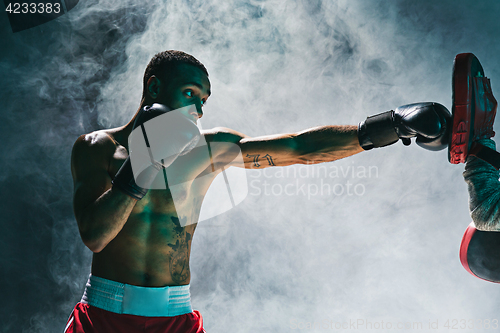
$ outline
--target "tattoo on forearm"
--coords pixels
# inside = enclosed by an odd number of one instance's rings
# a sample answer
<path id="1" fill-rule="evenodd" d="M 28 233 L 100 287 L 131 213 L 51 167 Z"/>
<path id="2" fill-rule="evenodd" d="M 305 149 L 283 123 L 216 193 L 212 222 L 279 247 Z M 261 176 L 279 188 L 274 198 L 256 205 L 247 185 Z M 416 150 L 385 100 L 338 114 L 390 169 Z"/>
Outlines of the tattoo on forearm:
<path id="1" fill-rule="evenodd" d="M 247 154 L 246 157 L 253 157 L 253 166 L 258 167 L 261 165 L 258 163 L 258 159 L 260 155 L 259 154 L 253 155 L 251 155 Z"/>
<path id="2" fill-rule="evenodd" d="M 254 158 L 253 159 L 253 166 L 256 167 L 260 167 L 259 160 L 259 158 L 260 154 L 251 155 L 247 154 L 246 157 Z M 267 154 L 261 157 L 266 158 L 268 165 L 275 166 L 274 162 L 271 155 Z"/>
<path id="3" fill-rule="evenodd" d="M 266 158 L 269 164 L 269 165 L 274 166 L 275 166 L 275 165 L 272 159 L 272 156 L 268 154 L 266 154 L 266 155 L 262 157 Z"/>

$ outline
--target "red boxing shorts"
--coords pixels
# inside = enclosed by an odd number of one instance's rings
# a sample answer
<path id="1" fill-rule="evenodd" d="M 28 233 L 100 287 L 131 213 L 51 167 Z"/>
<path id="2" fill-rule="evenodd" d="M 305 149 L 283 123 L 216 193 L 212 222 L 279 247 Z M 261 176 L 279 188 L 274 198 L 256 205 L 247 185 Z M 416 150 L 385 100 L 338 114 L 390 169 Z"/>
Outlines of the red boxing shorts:
<path id="1" fill-rule="evenodd" d="M 136 332 L 167 333 L 174 332 L 200 333 L 204 332 L 202 318 L 199 312 L 192 310 L 190 300 L 189 285 L 154 288 L 142 287 L 124 284 L 90 275 L 81 302 L 76 305 L 66 325 L 65 333 L 114 332 L 132 333 Z"/>
<path id="2" fill-rule="evenodd" d="M 115 313 L 82 303 L 77 303 L 66 325 L 65 333 L 113 333 L 117 332 L 130 333 L 140 332 L 155 333 L 203 333 L 207 332 L 203 328 L 203 319 L 199 312 L 195 310 L 190 313 L 172 317 L 147 317 Z"/>

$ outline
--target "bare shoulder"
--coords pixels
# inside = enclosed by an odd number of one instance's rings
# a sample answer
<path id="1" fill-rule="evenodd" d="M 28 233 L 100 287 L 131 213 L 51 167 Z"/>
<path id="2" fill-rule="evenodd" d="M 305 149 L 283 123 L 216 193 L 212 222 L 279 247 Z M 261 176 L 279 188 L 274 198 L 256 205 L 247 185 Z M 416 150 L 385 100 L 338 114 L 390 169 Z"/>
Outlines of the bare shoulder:
<path id="1" fill-rule="evenodd" d="M 210 146 L 215 146 L 216 155 L 223 165 L 251 168 L 263 168 L 273 166 L 286 166 L 299 163 L 301 162 L 296 133 L 287 133 L 250 137 L 234 130 L 223 127 L 218 127 L 208 131 L 207 142 L 214 141 Z M 240 153 L 245 164 L 240 163 L 234 164 L 235 158 Z M 261 163 L 263 159 L 266 163 Z"/>
<path id="2" fill-rule="evenodd" d="M 211 129 L 202 131 L 202 133 L 207 141 L 208 142 L 222 142 L 237 143 L 244 138 L 248 138 L 248 136 L 242 133 L 232 129 L 224 127 L 216 127 Z"/>
<path id="3" fill-rule="evenodd" d="M 218 170 L 222 167 L 227 167 L 236 157 L 241 151 L 239 147 L 243 138 L 248 138 L 248 136 L 235 130 L 224 127 L 216 127 L 208 130 L 203 130 L 202 134 L 210 148 L 211 154 L 217 170 Z M 211 171 L 212 166 L 209 167 Z"/>
<path id="4" fill-rule="evenodd" d="M 72 171 L 76 166 L 84 164 L 88 166 L 92 165 L 106 168 L 109 163 L 109 159 L 112 155 L 118 144 L 108 132 L 104 130 L 100 130 L 86 134 L 84 134 L 77 138 L 73 146 L 71 159 Z"/>
<path id="5" fill-rule="evenodd" d="M 113 138 L 111 135 L 104 130 L 99 130 L 87 134 L 83 134 L 77 138 L 73 146 L 73 153 L 88 153 L 93 152 L 97 153 L 98 151 L 103 150 L 110 149 L 117 146 L 117 142 Z"/>

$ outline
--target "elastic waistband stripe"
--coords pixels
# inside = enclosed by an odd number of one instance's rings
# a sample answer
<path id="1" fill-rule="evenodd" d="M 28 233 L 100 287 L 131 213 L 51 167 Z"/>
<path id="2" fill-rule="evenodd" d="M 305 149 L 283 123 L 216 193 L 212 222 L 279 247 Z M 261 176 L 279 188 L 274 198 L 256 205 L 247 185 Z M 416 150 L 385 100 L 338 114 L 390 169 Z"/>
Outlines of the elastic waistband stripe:
<path id="1" fill-rule="evenodd" d="M 192 312 L 190 298 L 189 285 L 161 287 L 160 288 L 142 287 L 125 284 L 113 281 L 90 275 L 81 302 L 109 311 L 116 313 L 152 317 L 167 317 L 180 315 Z"/>

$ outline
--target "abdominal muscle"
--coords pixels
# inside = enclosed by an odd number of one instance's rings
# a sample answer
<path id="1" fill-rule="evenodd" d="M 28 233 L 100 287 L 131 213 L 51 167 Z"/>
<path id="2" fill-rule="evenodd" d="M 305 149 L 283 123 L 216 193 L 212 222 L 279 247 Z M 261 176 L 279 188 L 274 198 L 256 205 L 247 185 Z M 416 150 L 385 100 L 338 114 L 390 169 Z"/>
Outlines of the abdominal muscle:
<path id="1" fill-rule="evenodd" d="M 213 178 L 198 182 L 194 187 L 192 181 L 196 176 L 189 175 L 198 175 L 209 165 L 209 161 L 195 156 L 200 163 L 189 163 L 190 167 L 186 168 L 186 161 L 180 161 L 176 170 L 175 161 L 169 169 L 191 180 L 186 181 L 170 190 L 150 190 L 143 199 L 137 202 L 122 230 L 117 235 L 102 251 L 93 255 L 92 268 L 92 274 L 99 277 L 127 284 L 148 287 L 157 287 L 181 285 L 186 285 L 190 283 L 190 275 L 189 262 L 192 239 L 196 227 L 203 198 Z M 109 173 L 112 179 L 120 167 L 127 155 L 119 152 L 118 146 L 116 152 L 111 161 Z"/>
<path id="2" fill-rule="evenodd" d="M 185 285 L 190 283 L 189 259 L 192 240 L 196 225 L 192 221 L 196 208 L 193 204 L 186 204 L 182 211 L 190 210 L 192 215 L 177 214 L 175 210 L 168 212 L 158 212 L 151 209 L 151 202 L 142 206 L 142 200 L 151 201 L 152 197 L 164 195 L 156 193 L 162 190 L 157 190 L 149 192 L 146 197 L 141 200 L 139 207 L 135 207 L 121 231 L 101 252 L 93 254 L 92 274 L 100 277 L 127 284 L 149 287 L 159 287 L 177 285 Z"/>

